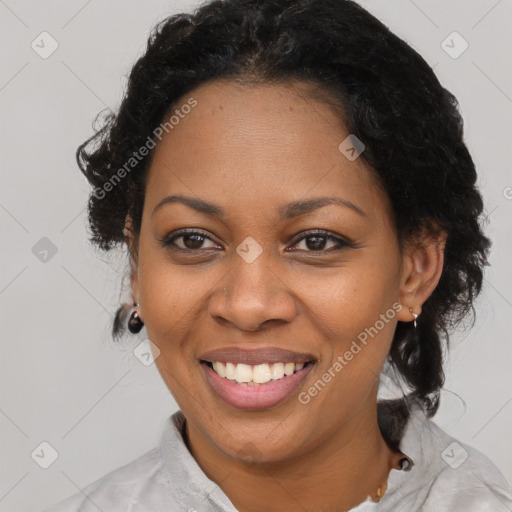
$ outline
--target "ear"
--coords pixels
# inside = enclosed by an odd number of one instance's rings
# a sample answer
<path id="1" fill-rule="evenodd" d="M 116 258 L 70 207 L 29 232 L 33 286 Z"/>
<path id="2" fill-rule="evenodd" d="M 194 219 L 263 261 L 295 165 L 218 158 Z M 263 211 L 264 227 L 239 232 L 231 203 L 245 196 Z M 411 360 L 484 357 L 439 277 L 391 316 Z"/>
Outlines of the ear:
<path id="1" fill-rule="evenodd" d="M 139 302 L 138 268 L 138 239 L 134 231 L 131 217 L 127 215 L 123 232 L 125 238 L 125 242 L 128 248 L 130 258 L 130 282 L 133 299 L 135 303 Z"/>
<path id="2" fill-rule="evenodd" d="M 400 291 L 400 302 L 403 307 L 398 313 L 397 317 L 399 321 L 407 322 L 415 320 L 412 312 L 420 316 L 422 306 L 435 289 L 441 277 L 444 261 L 444 252 L 447 234 L 441 230 L 434 231 L 426 228 L 422 228 L 419 235 L 407 242 L 403 250 L 402 261 L 402 275 Z"/>

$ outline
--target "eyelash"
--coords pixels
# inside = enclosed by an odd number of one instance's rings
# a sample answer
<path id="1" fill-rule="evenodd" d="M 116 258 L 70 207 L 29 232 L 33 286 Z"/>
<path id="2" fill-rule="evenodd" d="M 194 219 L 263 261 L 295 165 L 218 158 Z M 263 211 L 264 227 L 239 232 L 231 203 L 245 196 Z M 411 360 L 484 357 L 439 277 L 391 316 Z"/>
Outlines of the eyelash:
<path id="1" fill-rule="evenodd" d="M 184 249 L 180 247 L 173 247 L 174 241 L 186 235 L 199 235 L 206 239 L 215 242 L 210 237 L 200 230 L 194 229 L 190 229 L 188 230 L 182 230 L 171 236 L 168 235 L 158 240 L 161 246 L 167 249 L 184 253 L 196 253 L 206 249 Z M 335 236 L 324 230 L 313 230 L 305 233 L 292 244 L 295 245 L 306 239 L 316 237 L 314 236 L 337 242 L 339 246 L 336 250 L 344 248 L 354 248 L 354 245 L 350 242 L 340 237 Z M 300 251 L 312 254 L 323 254 L 333 252 L 333 250 L 320 250 L 316 251 L 308 250 L 298 250 Z"/>

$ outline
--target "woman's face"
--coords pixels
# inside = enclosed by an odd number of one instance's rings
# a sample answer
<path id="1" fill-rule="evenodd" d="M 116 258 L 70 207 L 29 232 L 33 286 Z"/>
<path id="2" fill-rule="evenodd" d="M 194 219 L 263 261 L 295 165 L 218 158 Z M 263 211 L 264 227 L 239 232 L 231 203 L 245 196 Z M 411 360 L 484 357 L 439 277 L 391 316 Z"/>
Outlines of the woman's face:
<path id="1" fill-rule="evenodd" d="M 156 148 L 148 177 L 133 288 L 149 338 L 161 352 L 155 363 L 192 428 L 226 455 L 244 459 L 256 451 L 258 459 L 272 461 L 287 459 L 311 449 L 348 424 L 363 410 L 374 408 L 380 371 L 388 353 L 397 320 L 411 320 L 407 307 L 398 313 L 404 271 L 388 199 L 364 161 L 342 144 L 349 135 L 338 115 L 320 101 L 303 99 L 301 85 L 244 87 L 217 81 L 197 88 L 182 100 L 184 105 L 191 96 L 198 102 L 186 116 L 184 111 Z M 231 380 L 233 371 L 238 380 L 271 381 L 254 385 Z M 227 363 L 215 371 L 205 361 Z M 292 363 L 307 363 L 302 370 L 286 375 L 297 368 Z M 190 205 L 168 197 L 185 196 Z M 177 235 L 185 228 L 198 233 Z M 318 198 L 331 198 L 316 205 Z"/>

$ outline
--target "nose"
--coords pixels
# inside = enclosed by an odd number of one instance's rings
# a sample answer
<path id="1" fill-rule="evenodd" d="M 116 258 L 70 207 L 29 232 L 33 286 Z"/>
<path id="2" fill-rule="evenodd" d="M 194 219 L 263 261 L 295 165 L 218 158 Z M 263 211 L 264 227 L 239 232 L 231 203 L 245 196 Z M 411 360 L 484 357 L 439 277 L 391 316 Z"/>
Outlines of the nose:
<path id="1" fill-rule="evenodd" d="M 228 323 L 243 331 L 255 332 L 274 324 L 287 323 L 291 322 L 297 314 L 296 302 L 291 289 L 277 274 L 277 268 L 272 268 L 263 253 L 255 261 L 248 263 L 238 256 L 234 254 L 234 261 L 228 274 L 220 281 L 218 289 L 210 296 L 209 305 L 209 313 L 216 321 L 224 324 Z"/>

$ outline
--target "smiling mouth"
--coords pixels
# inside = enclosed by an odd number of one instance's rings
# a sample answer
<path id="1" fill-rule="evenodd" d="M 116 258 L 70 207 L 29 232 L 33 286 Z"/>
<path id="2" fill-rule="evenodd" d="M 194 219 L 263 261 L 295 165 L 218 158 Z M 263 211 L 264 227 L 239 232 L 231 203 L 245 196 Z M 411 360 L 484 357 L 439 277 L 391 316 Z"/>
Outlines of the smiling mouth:
<path id="1" fill-rule="evenodd" d="M 267 363 L 252 365 L 241 363 L 236 364 L 231 362 L 211 361 L 201 360 L 201 364 L 205 364 L 221 377 L 241 385 L 250 386 L 257 386 L 266 384 L 284 379 L 302 370 L 307 366 L 314 364 L 313 360 L 302 363 L 287 362 Z"/>

